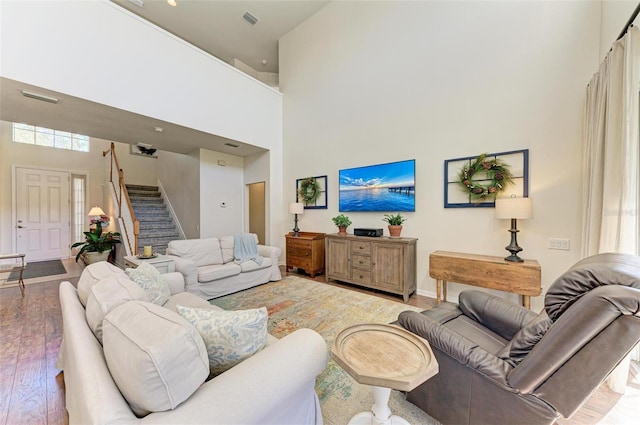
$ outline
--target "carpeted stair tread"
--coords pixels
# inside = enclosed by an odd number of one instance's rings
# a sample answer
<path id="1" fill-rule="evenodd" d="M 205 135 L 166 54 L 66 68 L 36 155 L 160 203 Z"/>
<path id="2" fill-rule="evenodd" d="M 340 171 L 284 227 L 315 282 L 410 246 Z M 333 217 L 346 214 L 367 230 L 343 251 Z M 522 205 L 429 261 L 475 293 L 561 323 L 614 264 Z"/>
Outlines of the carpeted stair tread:
<path id="1" fill-rule="evenodd" d="M 150 210 L 137 208 L 139 209 L 137 211 L 134 206 L 134 211 L 138 219 L 159 219 L 164 217 L 165 219 L 170 220 L 171 218 L 169 212 L 165 210 L 158 210 L 152 209 Z"/>
<path id="2" fill-rule="evenodd" d="M 142 185 L 126 184 L 127 190 L 135 190 L 158 191 L 158 186 Z"/>
<path id="3" fill-rule="evenodd" d="M 158 188 L 153 186 L 135 185 L 127 185 L 127 188 L 134 213 L 140 224 L 140 234 L 138 238 L 138 245 L 141 251 L 142 247 L 151 245 L 154 252 L 161 253 L 165 253 L 168 243 L 173 240 L 181 239 L 180 235 L 170 214 Z"/>
<path id="4" fill-rule="evenodd" d="M 143 199 L 141 198 L 160 199 L 162 195 L 158 192 L 139 191 L 135 190 L 128 191 L 129 193 L 129 197 L 132 199 L 136 198 Z"/>
<path id="5" fill-rule="evenodd" d="M 151 233 L 158 232 L 175 231 L 175 225 L 171 222 L 159 222 L 159 223 L 148 221 L 140 221 L 140 230 L 143 231 Z"/>
<path id="6" fill-rule="evenodd" d="M 158 209 L 156 208 L 166 209 L 166 207 L 164 203 L 160 202 L 138 202 L 132 201 L 132 206 L 138 207 L 141 209 Z"/>
<path id="7" fill-rule="evenodd" d="M 142 196 L 130 196 L 130 201 L 131 199 L 132 204 L 151 205 L 157 204 L 164 205 L 162 198 L 158 197 Z"/>

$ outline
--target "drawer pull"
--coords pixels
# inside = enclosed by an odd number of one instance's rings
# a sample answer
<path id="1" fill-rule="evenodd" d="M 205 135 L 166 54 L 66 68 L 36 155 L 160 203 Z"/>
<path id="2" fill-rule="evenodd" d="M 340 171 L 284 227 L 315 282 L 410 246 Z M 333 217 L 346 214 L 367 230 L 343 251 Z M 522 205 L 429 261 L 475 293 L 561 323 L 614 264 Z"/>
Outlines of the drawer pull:
<path id="1" fill-rule="evenodd" d="M 364 278 L 364 277 L 361 273 L 359 276 L 361 279 Z"/>
<path id="2" fill-rule="evenodd" d="M 360 259 L 359 264 L 363 264 L 365 263 L 361 260 Z"/>
<path id="3" fill-rule="evenodd" d="M 359 249 L 362 249 L 360 250 L 364 249 L 364 246 L 359 246 Z"/>

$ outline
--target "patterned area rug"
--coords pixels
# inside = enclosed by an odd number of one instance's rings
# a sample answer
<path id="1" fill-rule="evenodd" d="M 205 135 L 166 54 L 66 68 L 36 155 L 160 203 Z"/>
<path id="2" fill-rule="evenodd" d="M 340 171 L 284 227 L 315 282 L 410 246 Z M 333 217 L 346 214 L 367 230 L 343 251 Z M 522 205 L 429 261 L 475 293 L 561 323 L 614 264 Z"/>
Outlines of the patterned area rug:
<path id="1" fill-rule="evenodd" d="M 228 310 L 255 308 L 266 306 L 269 314 L 268 332 L 279 339 L 299 328 L 310 328 L 322 335 L 330 348 L 338 332 L 347 326 L 363 323 L 389 323 L 396 320 L 400 312 L 407 310 L 421 311 L 419 308 L 342 288 L 293 276 L 210 301 L 213 304 Z M 318 377 L 316 383 L 316 391 L 320 399 L 325 425 L 344 425 L 357 413 L 370 410 L 373 403 L 373 398 L 370 387 L 359 384 L 346 372 L 331 359 L 328 366 Z M 438 422 L 411 403 L 407 402 L 403 393 L 393 390 L 389 404 L 393 414 L 403 417 L 413 424 L 437 424 Z"/>

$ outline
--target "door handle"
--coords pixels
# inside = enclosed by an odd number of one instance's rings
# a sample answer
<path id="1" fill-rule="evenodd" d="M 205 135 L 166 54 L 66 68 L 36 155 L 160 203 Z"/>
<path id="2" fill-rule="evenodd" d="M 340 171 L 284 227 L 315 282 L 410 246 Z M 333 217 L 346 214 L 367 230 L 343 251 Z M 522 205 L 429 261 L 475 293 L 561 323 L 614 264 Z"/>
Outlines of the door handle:
<path id="1" fill-rule="evenodd" d="M 17 225 L 17 228 L 22 229 L 20 228 L 24 228 L 25 227 L 21 225 Z"/>

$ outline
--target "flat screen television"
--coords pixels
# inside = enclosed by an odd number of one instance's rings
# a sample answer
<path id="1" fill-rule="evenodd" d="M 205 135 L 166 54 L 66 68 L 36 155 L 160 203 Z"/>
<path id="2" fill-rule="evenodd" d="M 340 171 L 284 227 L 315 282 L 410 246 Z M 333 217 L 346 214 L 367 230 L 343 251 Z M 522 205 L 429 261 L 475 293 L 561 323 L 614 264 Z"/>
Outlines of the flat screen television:
<path id="1" fill-rule="evenodd" d="M 415 211 L 415 160 L 403 161 L 339 170 L 339 212 L 352 212 L 359 211 L 410 212 Z"/>

